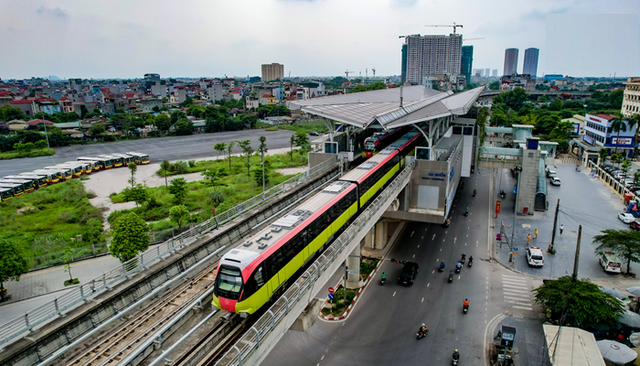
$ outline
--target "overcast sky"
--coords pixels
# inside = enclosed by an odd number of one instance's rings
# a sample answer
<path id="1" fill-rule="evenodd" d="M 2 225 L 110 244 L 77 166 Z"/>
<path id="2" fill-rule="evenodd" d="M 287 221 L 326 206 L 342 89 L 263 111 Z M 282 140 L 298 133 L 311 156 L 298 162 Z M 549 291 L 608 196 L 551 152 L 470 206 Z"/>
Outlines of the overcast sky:
<path id="1" fill-rule="evenodd" d="M 163 77 L 235 76 L 260 75 L 260 64 L 276 62 L 284 64 L 286 75 L 299 76 L 343 76 L 346 69 L 364 74 L 375 66 L 377 75 L 400 75 L 402 34 L 449 34 L 449 28 L 426 28 L 426 24 L 462 24 L 465 28 L 457 30 L 467 38 L 486 38 L 464 43 L 474 45 L 473 67 L 497 69 L 502 73 L 505 48 L 520 48 L 518 71 L 522 71 L 523 50 L 532 46 L 540 49 L 538 74 L 559 73 L 581 76 L 640 75 L 640 1 L 633 0 L 306 0 L 54 0 L 0 0 L 0 78 L 6 79 L 53 75 L 63 78 L 119 78 L 142 77 L 144 73 L 157 72 Z M 598 15 L 622 14 L 622 21 L 609 15 L 600 22 Z M 636 56 L 634 61 L 616 62 L 629 55 Z M 591 59 L 609 52 L 608 58 Z M 568 16 L 566 23 L 556 15 Z"/>

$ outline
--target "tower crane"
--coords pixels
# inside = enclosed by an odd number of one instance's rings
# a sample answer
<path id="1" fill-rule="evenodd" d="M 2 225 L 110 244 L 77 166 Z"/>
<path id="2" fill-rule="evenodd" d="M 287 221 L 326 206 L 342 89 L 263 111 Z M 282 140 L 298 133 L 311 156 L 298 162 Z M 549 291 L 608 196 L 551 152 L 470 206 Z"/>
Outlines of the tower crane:
<path id="1" fill-rule="evenodd" d="M 483 37 L 479 37 L 481 38 L 473 38 L 463 39 L 463 41 L 479 40 L 486 39 Z"/>
<path id="2" fill-rule="evenodd" d="M 458 27 L 463 28 L 463 25 L 459 25 L 454 22 L 452 25 L 424 25 L 427 27 L 453 27 L 453 34 L 456 34 L 456 31 Z"/>
<path id="3" fill-rule="evenodd" d="M 354 73 L 356 71 L 349 71 L 348 69 L 346 70 L 345 71 L 346 79 L 349 79 L 349 75 L 350 73 Z"/>

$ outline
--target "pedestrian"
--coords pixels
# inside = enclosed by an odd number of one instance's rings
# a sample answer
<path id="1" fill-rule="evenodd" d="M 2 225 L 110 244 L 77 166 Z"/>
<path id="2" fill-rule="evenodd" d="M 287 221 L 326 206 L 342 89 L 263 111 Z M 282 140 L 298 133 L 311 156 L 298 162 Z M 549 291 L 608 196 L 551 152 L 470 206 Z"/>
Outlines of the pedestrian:
<path id="1" fill-rule="evenodd" d="M 538 233 L 537 227 L 534 231 L 534 234 L 533 239 L 537 239 Z"/>
<path id="2" fill-rule="evenodd" d="M 561 223 L 559 230 L 560 235 L 561 235 L 564 229 L 563 223 L 562 225 Z"/>
<path id="3" fill-rule="evenodd" d="M 531 240 L 531 234 L 529 233 L 526 238 L 527 242 L 527 244 L 528 246 Z"/>
<path id="4" fill-rule="evenodd" d="M 619 333 L 616 338 L 616 341 L 621 342 L 624 340 L 624 337 L 622 333 Z"/>

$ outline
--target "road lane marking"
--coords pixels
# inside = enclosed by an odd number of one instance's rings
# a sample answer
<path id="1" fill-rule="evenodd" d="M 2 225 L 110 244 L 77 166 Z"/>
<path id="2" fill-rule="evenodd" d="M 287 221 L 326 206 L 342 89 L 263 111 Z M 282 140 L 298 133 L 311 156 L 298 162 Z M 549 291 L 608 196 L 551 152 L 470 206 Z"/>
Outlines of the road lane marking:
<path id="1" fill-rule="evenodd" d="M 461 277 L 461 276 L 459 274 L 458 279 L 459 281 Z"/>
<path id="2" fill-rule="evenodd" d="M 449 233 L 447 232 L 449 231 L 445 231 L 445 234 Z"/>
<path id="3" fill-rule="evenodd" d="M 440 252 L 442 252 L 442 250 L 444 249 L 440 248 Z"/>
<path id="4" fill-rule="evenodd" d="M 413 258 L 415 258 L 415 254 L 414 253 Z"/>
<path id="5" fill-rule="evenodd" d="M 424 236 L 421 236 L 421 239 L 424 239 Z"/>
<path id="6" fill-rule="evenodd" d="M 436 262 L 439 262 L 439 258 L 438 259 L 437 257 Z"/>
<path id="7" fill-rule="evenodd" d="M 432 240 L 434 240 L 436 236 L 436 234 L 433 234 Z"/>
<path id="8" fill-rule="evenodd" d="M 323 355 L 321 359 L 321 361 L 324 359 L 325 355 Z M 344 325 L 344 324 L 343 323 L 343 325 Z"/>
<path id="9" fill-rule="evenodd" d="M 421 245 L 417 245 L 417 248 L 421 247 L 419 246 Z"/>
<path id="10" fill-rule="evenodd" d="M 478 247 L 479 242 L 477 240 L 476 243 L 476 247 Z"/>
<path id="11" fill-rule="evenodd" d="M 454 245 L 456 243 L 457 239 L 457 237 L 454 237 Z"/>
<path id="12" fill-rule="evenodd" d="M 410 235 L 411 238 L 414 234 L 415 232 L 416 231 L 412 231 Z"/>
<path id="13" fill-rule="evenodd" d="M 435 270 L 433 270 L 432 273 L 433 275 L 435 272 Z"/>
<path id="14" fill-rule="evenodd" d="M 464 245 L 467 246 L 467 245 L 466 241 Z"/>
<path id="15" fill-rule="evenodd" d="M 424 296 L 421 301 L 422 302 L 424 302 Z"/>
<path id="16" fill-rule="evenodd" d="M 427 287 L 431 286 L 430 285 L 430 283 L 428 283 Z"/>
<path id="17" fill-rule="evenodd" d="M 427 228 L 426 226 L 425 231 L 427 231 L 428 227 Z"/>
<path id="18" fill-rule="evenodd" d="M 397 292 L 394 292 L 392 297 L 395 297 L 396 293 Z"/>
<path id="19" fill-rule="evenodd" d="M 526 310 L 532 311 L 533 309 L 529 307 L 518 306 L 514 305 L 515 306 L 511 306 L 514 308 Z"/>

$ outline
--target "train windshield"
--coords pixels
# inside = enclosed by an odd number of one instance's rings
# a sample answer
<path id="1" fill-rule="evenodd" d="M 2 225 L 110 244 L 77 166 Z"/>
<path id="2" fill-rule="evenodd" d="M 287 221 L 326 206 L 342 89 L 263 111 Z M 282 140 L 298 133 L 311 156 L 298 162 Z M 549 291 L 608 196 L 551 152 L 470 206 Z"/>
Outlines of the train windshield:
<path id="1" fill-rule="evenodd" d="M 243 282 L 240 270 L 236 268 L 227 266 L 221 266 L 218 276 L 216 280 L 216 287 L 218 294 L 226 298 L 234 300 L 238 299 L 241 291 Z"/>

